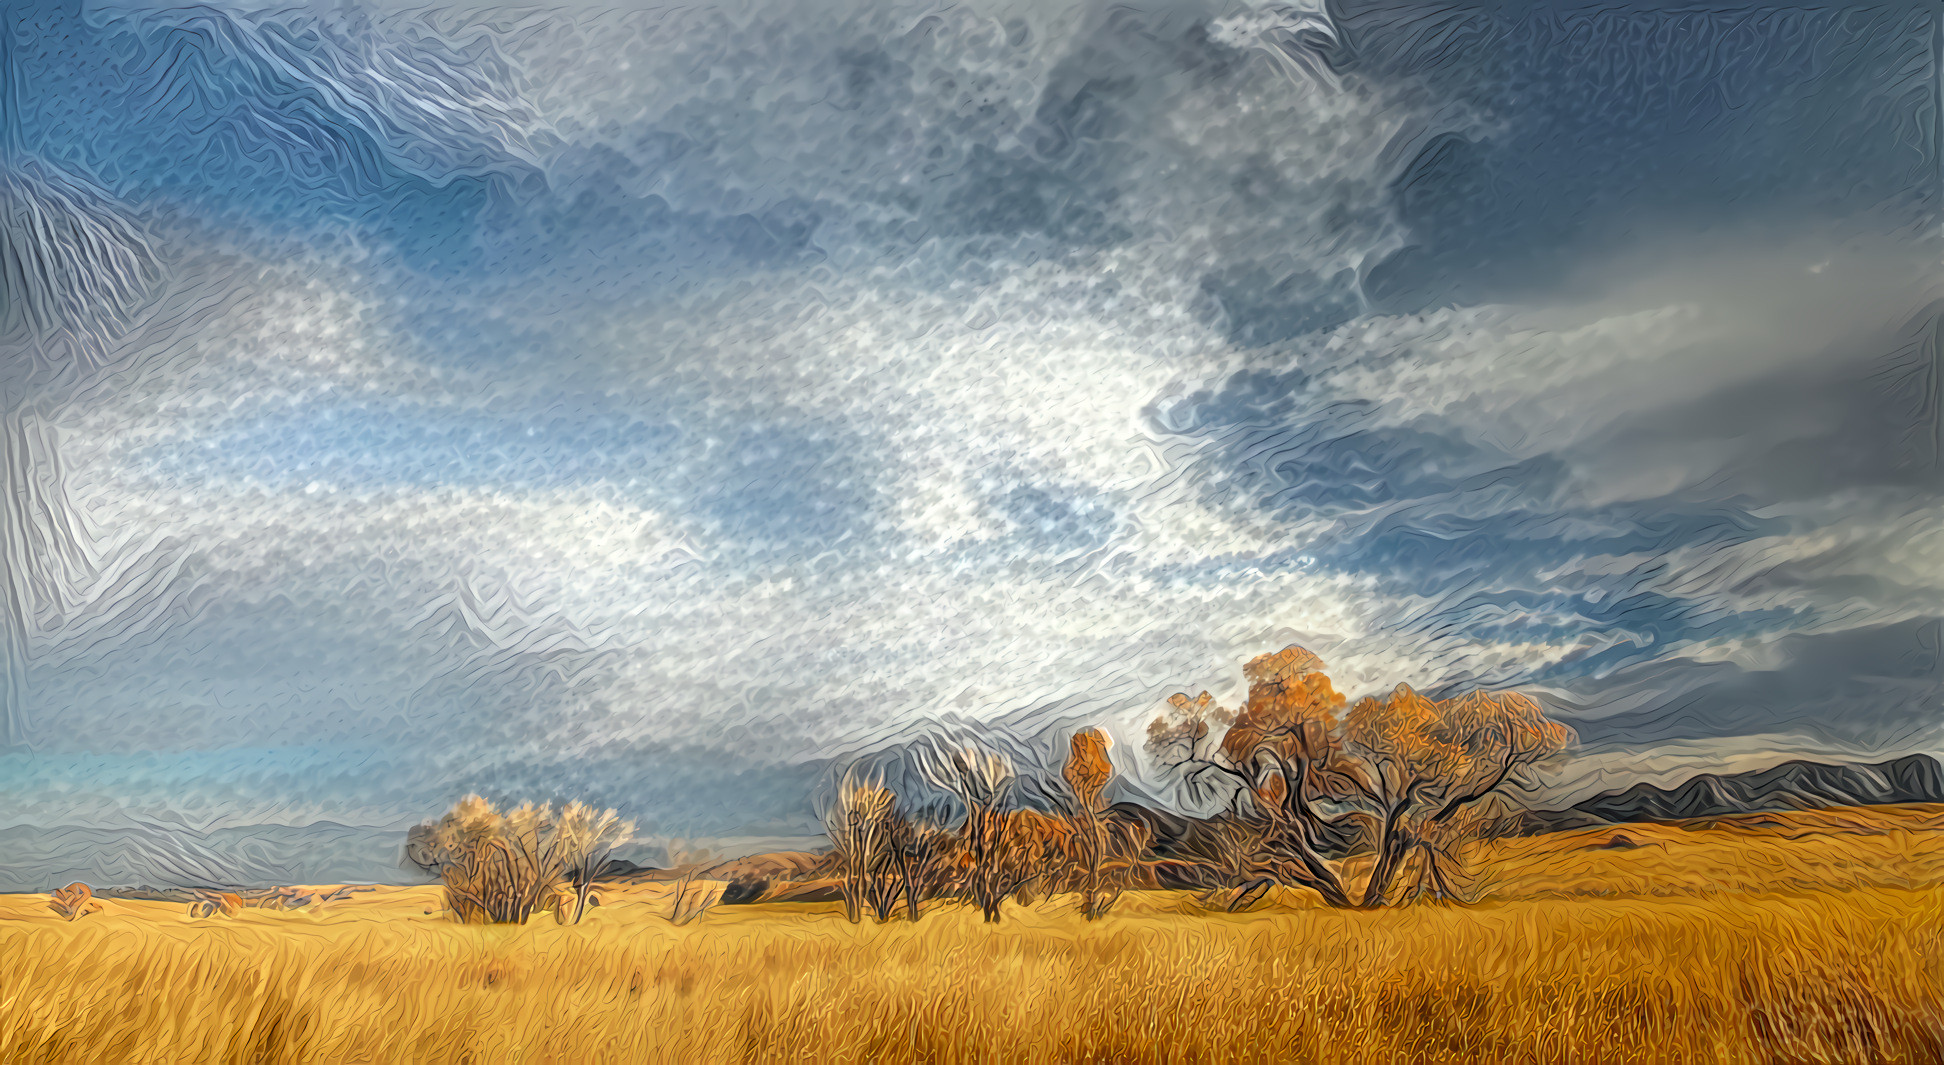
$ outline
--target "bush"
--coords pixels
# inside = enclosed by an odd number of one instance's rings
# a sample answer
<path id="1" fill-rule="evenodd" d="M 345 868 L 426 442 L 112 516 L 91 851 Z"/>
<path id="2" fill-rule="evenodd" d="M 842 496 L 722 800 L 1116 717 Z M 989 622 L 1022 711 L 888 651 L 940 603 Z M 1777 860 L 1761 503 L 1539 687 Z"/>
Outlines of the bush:
<path id="1" fill-rule="evenodd" d="M 584 913 L 594 879 L 612 849 L 632 837 L 633 824 L 620 820 L 612 810 L 599 813 L 579 802 L 571 803 L 556 816 L 550 805 L 526 803 L 504 814 L 476 794 L 461 800 L 429 832 L 419 836 L 427 862 L 437 870 L 445 888 L 448 910 L 463 923 L 525 923 L 534 911 L 554 908 L 566 924 L 564 907 L 572 907 L 571 922 L 577 922 Z"/>

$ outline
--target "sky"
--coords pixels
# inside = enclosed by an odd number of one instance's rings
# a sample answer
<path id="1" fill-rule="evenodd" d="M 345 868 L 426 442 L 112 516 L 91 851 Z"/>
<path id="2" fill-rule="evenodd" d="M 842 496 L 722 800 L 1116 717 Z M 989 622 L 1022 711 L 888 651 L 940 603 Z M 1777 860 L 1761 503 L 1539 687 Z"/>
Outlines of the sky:
<path id="1" fill-rule="evenodd" d="M 1940 336 L 1938 19 L 1923 7 L 1796 9 L 1557 5 L 805 2 L 723 5 L 11 4 L 8 12 L 0 420 L 1 618 L 0 891 L 91 884 L 395 880 L 403 830 L 465 795 L 597 802 L 636 820 L 648 849 L 801 846 L 819 830 L 814 796 L 836 766 L 939 729 L 1044 742 L 1086 723 L 1107 729 L 1127 780 L 1166 794 L 1138 741 L 1169 693 L 1207 689 L 1234 704 L 1247 657 L 1301 642 L 1352 697 L 1406 682 L 1434 694 L 1512 687 L 1538 696 L 1582 741 L 1553 795 L 1805 756 L 1849 759 L 1944 749 L 1944 336 Z"/>

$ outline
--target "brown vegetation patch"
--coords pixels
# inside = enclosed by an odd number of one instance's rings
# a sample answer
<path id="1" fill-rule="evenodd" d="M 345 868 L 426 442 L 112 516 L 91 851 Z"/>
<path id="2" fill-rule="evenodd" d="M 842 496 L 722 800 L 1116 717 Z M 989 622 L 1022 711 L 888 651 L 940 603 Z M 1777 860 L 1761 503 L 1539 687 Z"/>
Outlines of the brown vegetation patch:
<path id="1" fill-rule="evenodd" d="M 89 913 L 96 912 L 101 908 L 99 903 L 94 900 L 92 891 L 85 883 L 75 882 L 53 892 L 48 906 L 57 914 L 66 920 L 73 921 Z"/>

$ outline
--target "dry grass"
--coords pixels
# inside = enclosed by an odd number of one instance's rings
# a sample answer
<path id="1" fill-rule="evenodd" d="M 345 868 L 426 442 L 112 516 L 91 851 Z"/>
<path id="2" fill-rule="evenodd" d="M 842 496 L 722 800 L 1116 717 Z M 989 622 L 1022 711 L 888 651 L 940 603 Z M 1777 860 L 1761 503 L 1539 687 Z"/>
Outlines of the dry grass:
<path id="1" fill-rule="evenodd" d="M 1944 1057 L 1944 814 L 1937 807 L 1800 815 L 1701 829 L 1626 827 L 1634 849 L 1598 849 L 1612 831 L 1517 840 L 1498 846 L 1493 899 L 1474 907 L 1417 906 L 1386 912 L 1326 911 L 1291 893 L 1248 915 L 1204 915 L 1185 894 L 1135 893 L 1101 921 L 1084 922 L 1069 899 L 1007 909 L 1003 925 L 982 925 L 974 908 L 932 908 L 920 924 L 848 925 L 839 903 L 722 908 L 680 929 L 667 923 L 661 884 L 614 896 L 581 926 L 463 927 L 437 916 L 438 889 L 385 889 L 333 903 L 326 913 L 245 911 L 237 917 L 192 921 L 178 905 L 116 901 L 70 925 L 48 910 L 46 896 L 0 896 L 0 1062 L 374 1062 L 1046 1061 L 1935 1062 Z"/>

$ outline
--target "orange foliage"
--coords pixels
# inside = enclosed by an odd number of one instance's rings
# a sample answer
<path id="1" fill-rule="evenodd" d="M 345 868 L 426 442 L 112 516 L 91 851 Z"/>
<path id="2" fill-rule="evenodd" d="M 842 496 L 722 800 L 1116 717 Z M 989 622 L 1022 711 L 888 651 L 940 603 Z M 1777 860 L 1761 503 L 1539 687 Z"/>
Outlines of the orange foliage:
<path id="1" fill-rule="evenodd" d="M 1467 826 L 1456 820 L 1466 808 L 1496 791 L 1516 770 L 1558 754 L 1574 741 L 1572 730 L 1546 718 L 1538 703 L 1523 694 L 1473 692 L 1442 701 L 1430 700 L 1402 683 L 1385 699 L 1363 698 L 1353 707 L 1344 724 L 1345 741 L 1373 769 L 1382 822 L 1378 862 L 1365 888 L 1365 905 L 1384 903 L 1403 860 L 1416 852 L 1437 895 L 1453 894 L 1443 867 L 1455 859 L 1453 844 Z"/>
<path id="2" fill-rule="evenodd" d="M 1092 809 L 1097 805 L 1099 797 L 1112 775 L 1113 767 L 1108 754 L 1109 742 L 1105 734 L 1096 729 L 1088 728 L 1075 733 L 1070 742 L 1070 754 L 1063 770 L 1063 776 L 1082 808 Z"/>
<path id="3" fill-rule="evenodd" d="M 1102 817 L 1103 792 L 1112 777 L 1113 765 L 1108 753 L 1111 742 L 1103 731 L 1089 728 L 1076 733 L 1071 740 L 1070 755 L 1062 773 L 1074 795 L 1076 805 L 1062 862 L 1065 873 L 1063 886 L 1081 896 L 1081 913 L 1090 920 L 1104 915 L 1127 886 L 1139 865 L 1140 852 L 1146 847 L 1146 837 L 1132 826 Z"/>
<path id="4" fill-rule="evenodd" d="M 57 914 L 69 921 L 75 920 L 100 908 L 100 904 L 94 901 L 92 891 L 85 883 L 75 882 L 53 893 L 49 905 Z"/>
<path id="5" fill-rule="evenodd" d="M 1326 749 L 1336 726 L 1335 710 L 1344 704 L 1346 698 L 1335 691 L 1328 677 L 1319 671 L 1291 672 L 1286 668 L 1256 670 L 1257 664 L 1275 656 L 1261 656 L 1245 671 L 1252 679 L 1247 703 L 1222 740 L 1222 750 L 1239 763 L 1247 763 L 1260 748 L 1269 748 L 1286 760 L 1314 758 Z M 1304 651 L 1310 662 L 1316 661 Z"/>
<path id="6" fill-rule="evenodd" d="M 1029 809 L 1018 809 L 1005 815 L 1004 834 L 1005 838 L 1004 853 L 1006 860 L 1019 870 L 1022 882 L 1068 861 L 1075 851 L 1076 833 L 1073 825 L 1063 819 Z"/>
<path id="7" fill-rule="evenodd" d="M 1451 856 L 1441 839 L 1463 835 L 1465 810 L 1498 790 L 1517 771 L 1560 752 L 1574 740 L 1569 728 L 1547 719 L 1537 701 L 1516 693 L 1470 693 L 1440 702 L 1400 685 L 1385 698 L 1362 698 L 1339 720 L 1346 698 L 1335 690 L 1315 654 L 1293 645 L 1247 662 L 1248 700 L 1239 714 L 1229 715 L 1204 692 L 1195 699 L 1179 693 L 1168 700 L 1173 713 L 1156 719 L 1149 729 L 1148 749 L 1181 771 L 1193 791 L 1226 790 L 1237 814 L 1258 826 L 1259 840 L 1247 874 L 1256 877 L 1251 887 L 1270 880 L 1312 887 L 1335 905 L 1350 905 L 1339 874 L 1323 857 L 1323 852 L 1373 828 L 1379 857 L 1363 899 L 1365 905 L 1382 904 L 1401 863 L 1409 854 L 1420 854 L 1440 894 L 1450 894 L 1439 859 Z M 1229 726 L 1211 750 L 1212 724 Z"/>

